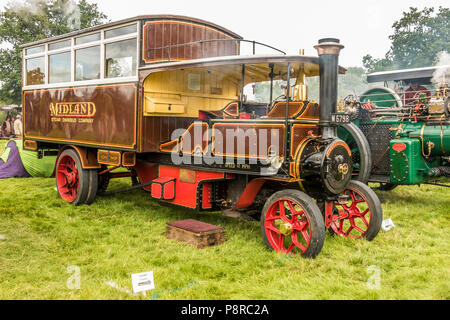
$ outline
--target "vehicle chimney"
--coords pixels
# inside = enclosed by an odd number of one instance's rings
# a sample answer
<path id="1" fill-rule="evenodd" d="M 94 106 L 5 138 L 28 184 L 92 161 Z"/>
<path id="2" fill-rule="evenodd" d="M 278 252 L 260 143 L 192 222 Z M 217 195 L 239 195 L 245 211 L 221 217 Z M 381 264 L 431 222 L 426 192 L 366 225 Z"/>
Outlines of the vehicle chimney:
<path id="1" fill-rule="evenodd" d="M 319 125 L 321 128 L 321 134 L 323 138 L 334 137 L 336 136 L 336 128 L 331 126 L 330 119 L 331 121 L 331 113 L 336 113 L 337 99 L 338 59 L 340 51 L 344 46 L 340 44 L 339 39 L 333 38 L 323 38 L 318 41 L 319 43 L 314 47 L 318 52 L 319 57 L 320 87 L 320 114 Z"/>

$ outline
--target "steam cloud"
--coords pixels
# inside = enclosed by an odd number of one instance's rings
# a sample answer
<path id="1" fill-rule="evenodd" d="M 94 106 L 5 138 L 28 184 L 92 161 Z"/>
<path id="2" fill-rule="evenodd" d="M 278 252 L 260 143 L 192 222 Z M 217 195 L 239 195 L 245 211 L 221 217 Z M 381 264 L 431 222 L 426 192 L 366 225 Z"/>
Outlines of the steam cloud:
<path id="1" fill-rule="evenodd" d="M 40 15 L 44 13 L 43 6 L 44 4 L 45 6 L 45 1 L 43 0 L 27 0 L 25 1 L 9 1 L 7 7 L 11 10 L 19 14 L 20 15 L 30 14 L 35 15 Z"/>
<path id="2" fill-rule="evenodd" d="M 445 76 L 445 79 L 447 83 L 449 82 L 450 74 L 450 55 L 447 51 L 442 51 L 437 55 L 438 61 L 438 62 L 436 66 L 442 67 L 436 70 L 433 74 L 432 82 L 435 83 L 441 83 L 443 80 L 443 76 Z"/>
<path id="3" fill-rule="evenodd" d="M 69 1 L 64 5 L 63 10 L 65 15 L 67 19 L 68 26 L 72 29 L 80 29 L 81 24 L 80 15 L 80 11 L 78 5 L 73 1 Z"/>
<path id="4" fill-rule="evenodd" d="M 10 1 L 8 4 L 8 8 L 14 11 L 20 15 L 24 15 L 28 14 L 35 15 L 40 15 L 44 14 L 44 8 L 48 0 L 23 0 L 21 1 L 17 0 L 15 1 Z M 81 24 L 81 20 L 80 18 L 81 14 L 78 6 L 76 2 L 72 0 L 70 0 L 62 3 L 61 9 L 63 12 L 64 19 L 67 21 L 67 25 L 72 29 L 80 29 Z"/>

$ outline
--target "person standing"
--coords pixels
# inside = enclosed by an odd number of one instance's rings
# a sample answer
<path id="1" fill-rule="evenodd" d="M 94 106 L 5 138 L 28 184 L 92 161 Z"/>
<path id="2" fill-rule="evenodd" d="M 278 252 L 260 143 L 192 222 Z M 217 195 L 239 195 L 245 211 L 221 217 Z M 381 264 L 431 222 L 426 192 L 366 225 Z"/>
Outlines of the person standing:
<path id="1" fill-rule="evenodd" d="M 13 133 L 12 123 L 12 119 L 10 115 L 8 113 L 8 117 L 7 115 L 4 125 L 5 125 L 5 137 L 7 137 L 9 138 Z"/>
<path id="2" fill-rule="evenodd" d="M 17 136 L 15 137 L 21 138 L 23 133 L 23 127 L 21 117 L 22 119 L 21 115 L 17 115 L 16 120 L 14 122 L 13 128 L 14 126 L 14 134 Z"/>

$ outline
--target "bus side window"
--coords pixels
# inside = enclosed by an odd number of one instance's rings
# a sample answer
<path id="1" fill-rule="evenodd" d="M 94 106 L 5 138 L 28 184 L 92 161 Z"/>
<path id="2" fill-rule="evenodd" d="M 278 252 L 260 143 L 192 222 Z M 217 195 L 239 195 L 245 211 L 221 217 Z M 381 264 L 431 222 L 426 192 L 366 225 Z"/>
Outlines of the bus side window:
<path id="1" fill-rule="evenodd" d="M 131 39 L 110 43 L 105 45 L 105 56 L 106 60 L 105 67 L 105 78 L 122 77 L 136 76 L 136 68 L 137 42 L 135 38 Z"/>
<path id="2" fill-rule="evenodd" d="M 33 85 L 44 84 L 45 76 L 45 64 L 44 57 L 38 57 L 36 58 L 27 59 L 26 62 L 26 85 Z"/>
<path id="3" fill-rule="evenodd" d="M 100 77 L 100 46 L 94 46 L 86 48 L 82 49 L 79 49 L 75 51 L 76 70 L 75 75 L 75 80 L 78 81 L 86 80 L 99 79 Z"/>

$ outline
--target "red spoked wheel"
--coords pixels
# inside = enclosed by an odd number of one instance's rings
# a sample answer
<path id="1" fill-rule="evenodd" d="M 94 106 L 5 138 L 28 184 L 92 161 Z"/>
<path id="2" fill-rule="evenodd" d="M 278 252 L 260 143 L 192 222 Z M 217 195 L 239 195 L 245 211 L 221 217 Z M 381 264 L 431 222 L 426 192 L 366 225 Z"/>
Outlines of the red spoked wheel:
<path id="1" fill-rule="evenodd" d="M 293 255 L 301 255 L 305 257 L 315 257 L 320 251 L 323 245 L 324 239 L 324 224 L 319 209 L 312 198 L 297 190 L 282 190 L 272 195 L 267 201 L 264 207 L 261 217 L 261 229 L 263 237 L 268 248 L 276 251 Z"/>
<path id="2" fill-rule="evenodd" d="M 265 227 L 267 237 L 271 245 L 276 251 L 288 253 L 293 253 L 293 249 L 296 248 L 300 249 L 301 253 L 305 252 L 309 244 L 311 237 L 308 219 L 303 210 L 297 203 L 289 199 L 279 199 L 272 204 L 267 213 L 265 219 Z"/>
<path id="3" fill-rule="evenodd" d="M 82 168 L 78 154 L 73 149 L 69 149 L 62 152 L 58 159 L 56 170 L 56 181 L 58 193 L 61 198 L 75 205 L 78 205 L 86 201 L 89 183 L 89 173 Z"/>
<path id="4" fill-rule="evenodd" d="M 344 237 L 357 238 L 365 238 L 370 241 L 377 235 L 381 227 L 382 215 L 381 203 L 375 193 L 366 185 L 358 181 L 351 180 L 343 194 L 347 196 L 347 203 L 339 203 L 335 201 L 329 230 L 333 233 Z"/>
<path id="5" fill-rule="evenodd" d="M 73 158 L 67 155 L 66 155 L 60 159 L 57 170 L 57 183 L 60 194 L 63 199 L 69 202 L 73 202 L 76 198 L 78 193 L 79 185 L 79 180 L 78 171 L 77 167 Z"/>

